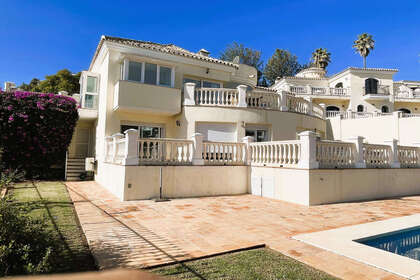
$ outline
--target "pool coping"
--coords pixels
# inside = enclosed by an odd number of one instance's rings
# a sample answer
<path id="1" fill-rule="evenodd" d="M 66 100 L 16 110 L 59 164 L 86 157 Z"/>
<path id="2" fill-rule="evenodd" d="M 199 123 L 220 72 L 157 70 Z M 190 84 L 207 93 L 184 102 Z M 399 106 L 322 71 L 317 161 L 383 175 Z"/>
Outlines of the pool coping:
<path id="1" fill-rule="evenodd" d="M 362 244 L 355 241 L 360 239 L 413 227 L 420 226 L 420 214 L 407 216 L 380 221 L 350 226 L 329 230 L 305 234 L 301 234 L 291 237 L 294 239 L 311 245 L 355 260 L 384 270 L 406 278 L 420 280 L 420 261 Z"/>

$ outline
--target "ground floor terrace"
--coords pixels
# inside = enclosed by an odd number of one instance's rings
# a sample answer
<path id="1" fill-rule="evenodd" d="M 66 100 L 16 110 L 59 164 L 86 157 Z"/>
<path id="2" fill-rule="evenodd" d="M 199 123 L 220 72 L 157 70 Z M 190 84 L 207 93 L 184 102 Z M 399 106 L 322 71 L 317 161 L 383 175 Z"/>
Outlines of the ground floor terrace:
<path id="1" fill-rule="evenodd" d="M 164 202 L 156 202 L 152 200 L 130 201 L 123 202 L 95 182 L 67 182 L 67 187 L 73 201 L 82 227 L 95 258 L 101 268 L 109 268 L 119 266 L 142 268 L 208 256 L 234 250 L 264 245 L 316 268 L 343 279 L 400 279 L 398 276 L 380 269 L 293 239 L 296 235 L 360 224 L 420 213 L 420 196 L 403 197 L 365 202 L 342 203 L 307 207 L 282 201 L 250 195 L 245 195 L 176 199 Z"/>

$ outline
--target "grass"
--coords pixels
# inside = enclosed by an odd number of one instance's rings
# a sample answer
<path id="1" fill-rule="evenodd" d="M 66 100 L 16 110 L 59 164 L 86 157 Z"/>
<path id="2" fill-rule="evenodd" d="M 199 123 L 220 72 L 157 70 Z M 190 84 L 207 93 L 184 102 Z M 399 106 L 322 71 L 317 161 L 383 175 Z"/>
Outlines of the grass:
<path id="1" fill-rule="evenodd" d="M 218 279 L 231 280 L 235 279 L 246 280 L 257 280 L 297 279 L 301 280 L 318 279 L 337 279 L 323 272 L 310 267 L 293 259 L 272 250 L 264 248 L 265 249 L 257 249 L 240 252 L 204 259 L 168 266 L 153 269 L 151 272 L 174 279 Z"/>
<path id="2" fill-rule="evenodd" d="M 96 270 L 96 266 L 87 244 L 85 237 L 79 225 L 77 217 L 71 200 L 64 184 L 60 182 L 23 182 L 15 185 L 11 196 L 13 205 L 24 206 L 24 210 L 26 215 L 44 220 L 53 234 L 60 238 L 64 247 L 59 253 L 58 265 L 54 267 L 54 272 L 72 272 Z"/>

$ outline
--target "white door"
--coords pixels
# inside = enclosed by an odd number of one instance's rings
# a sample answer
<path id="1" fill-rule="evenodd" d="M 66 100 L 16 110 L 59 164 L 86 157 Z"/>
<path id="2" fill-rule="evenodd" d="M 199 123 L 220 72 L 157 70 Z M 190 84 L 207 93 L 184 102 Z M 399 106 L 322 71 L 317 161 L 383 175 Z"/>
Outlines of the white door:
<path id="1" fill-rule="evenodd" d="M 237 142 L 236 124 L 208 123 L 196 123 L 196 132 L 200 133 L 204 135 L 204 141 L 223 142 Z"/>

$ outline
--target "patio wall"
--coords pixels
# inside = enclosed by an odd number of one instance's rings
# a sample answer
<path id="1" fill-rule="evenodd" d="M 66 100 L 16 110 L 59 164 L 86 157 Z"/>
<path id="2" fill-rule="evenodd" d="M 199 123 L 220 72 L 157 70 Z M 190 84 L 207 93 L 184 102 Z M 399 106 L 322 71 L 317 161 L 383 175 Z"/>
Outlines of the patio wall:
<path id="1" fill-rule="evenodd" d="M 167 198 L 181 198 L 206 196 L 229 195 L 244 194 L 248 192 L 248 166 L 125 166 L 107 163 L 99 163 L 97 175 L 95 178 L 100 184 L 122 200 L 134 200 L 158 198 L 160 189 L 160 168 L 162 168 L 162 176 L 163 196 Z"/>
<path id="2" fill-rule="evenodd" d="M 251 167 L 250 184 L 249 192 L 259 195 L 261 184 L 262 186 L 262 196 L 268 197 L 304 205 L 316 205 L 343 202 L 368 200 L 420 194 L 420 174 L 419 169 L 410 169 L 406 168 L 394 169 L 315 169 L 308 170 L 282 168 L 260 167 Z"/>

